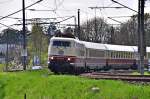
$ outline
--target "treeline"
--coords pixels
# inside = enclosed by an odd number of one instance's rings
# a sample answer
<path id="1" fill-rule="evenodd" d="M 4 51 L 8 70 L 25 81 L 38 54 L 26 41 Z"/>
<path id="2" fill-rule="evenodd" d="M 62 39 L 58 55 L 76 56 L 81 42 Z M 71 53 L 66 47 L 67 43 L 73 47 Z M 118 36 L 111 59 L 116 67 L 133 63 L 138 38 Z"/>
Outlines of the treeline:
<path id="1" fill-rule="evenodd" d="M 112 44 L 129 45 L 137 45 L 137 39 L 138 31 L 137 33 L 138 24 L 137 15 L 133 15 L 128 21 L 122 24 L 120 24 L 120 26 L 113 27 L 107 23 L 104 19 L 100 18 L 95 18 L 88 20 L 81 25 L 81 30 L 80 39 L 83 40 L 92 42 L 107 43 Z M 145 35 L 146 45 L 149 46 L 150 46 L 150 14 L 146 13 L 148 14 L 145 14 L 145 20 L 144 18 L 145 24 Z"/>
<path id="2" fill-rule="evenodd" d="M 3 43 L 7 44 L 5 43 L 12 44 L 16 44 L 22 41 L 22 36 L 21 31 L 13 29 L 11 29 L 7 28 L 9 29 L 4 29 L 0 34 L 0 44 L 5 44 Z"/>

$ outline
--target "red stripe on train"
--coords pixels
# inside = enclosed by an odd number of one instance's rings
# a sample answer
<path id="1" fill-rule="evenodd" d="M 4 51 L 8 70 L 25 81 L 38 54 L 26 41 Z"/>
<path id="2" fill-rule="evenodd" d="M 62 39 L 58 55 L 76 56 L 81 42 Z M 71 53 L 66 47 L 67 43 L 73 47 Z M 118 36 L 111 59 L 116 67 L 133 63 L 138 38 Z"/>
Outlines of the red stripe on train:
<path id="1" fill-rule="evenodd" d="M 75 56 L 63 56 L 53 55 L 55 56 L 51 55 L 53 56 L 49 56 L 49 61 L 62 61 L 71 62 L 75 62 L 76 58 Z"/>

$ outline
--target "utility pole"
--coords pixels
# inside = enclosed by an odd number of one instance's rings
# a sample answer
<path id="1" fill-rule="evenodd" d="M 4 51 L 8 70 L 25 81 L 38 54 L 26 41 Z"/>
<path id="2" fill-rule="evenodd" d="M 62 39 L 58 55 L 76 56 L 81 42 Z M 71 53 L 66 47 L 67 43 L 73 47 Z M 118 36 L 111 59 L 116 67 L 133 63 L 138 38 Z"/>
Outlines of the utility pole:
<path id="1" fill-rule="evenodd" d="M 95 36 L 96 34 L 95 39 L 96 43 L 98 41 L 97 38 L 97 34 L 98 36 L 97 31 L 97 21 L 96 23 L 97 19 L 96 14 L 96 8 L 95 11 Z"/>
<path id="2" fill-rule="evenodd" d="M 25 23 L 25 0 L 22 0 L 22 10 L 23 24 L 23 32 L 22 30 L 23 34 L 23 49 L 22 53 L 23 61 L 23 70 L 26 70 L 26 55 L 25 54 L 27 53 L 26 46 L 26 36 Z"/>
<path id="3" fill-rule="evenodd" d="M 8 71 L 8 40 L 9 42 L 8 33 L 8 29 L 6 32 L 6 36 L 7 40 L 6 41 L 7 45 L 5 46 L 7 47 L 6 50 L 6 58 L 5 56 L 6 62 L 6 71 Z"/>
<path id="4" fill-rule="evenodd" d="M 140 43 L 141 39 L 140 36 L 140 32 L 141 28 L 140 30 L 141 26 L 141 21 L 140 17 L 141 13 L 141 0 L 138 0 L 138 31 L 137 29 L 138 33 L 138 41 L 137 39 L 138 43 L 138 71 L 141 72 L 141 68 L 140 59 L 140 54 L 141 46 L 140 48 L 141 41 Z"/>
<path id="5" fill-rule="evenodd" d="M 138 43 L 138 51 L 140 60 L 139 63 L 139 68 L 138 68 L 142 76 L 143 74 L 144 76 L 144 58 L 146 55 L 146 46 L 145 42 L 146 44 L 145 40 L 144 25 L 144 8 L 145 0 L 139 0 L 139 2 L 138 6 L 139 4 L 138 11 L 139 9 L 138 14 L 138 40 L 139 38 Z"/>
<path id="6" fill-rule="evenodd" d="M 80 40 L 80 32 L 81 34 L 80 27 L 80 9 L 78 9 L 78 37 Z"/>

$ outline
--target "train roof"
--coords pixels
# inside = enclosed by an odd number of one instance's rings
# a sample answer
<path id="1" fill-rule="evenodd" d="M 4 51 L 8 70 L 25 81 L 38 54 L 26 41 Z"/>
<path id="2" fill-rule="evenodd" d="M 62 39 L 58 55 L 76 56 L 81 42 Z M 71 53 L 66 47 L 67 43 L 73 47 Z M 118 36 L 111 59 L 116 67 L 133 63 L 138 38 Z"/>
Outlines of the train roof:
<path id="1" fill-rule="evenodd" d="M 89 42 L 81 41 L 85 46 L 86 48 L 95 49 L 106 50 L 106 48 L 104 44 L 98 43 Z"/>
<path id="2" fill-rule="evenodd" d="M 136 46 L 132 46 L 118 45 L 107 44 L 97 43 L 91 42 L 81 41 L 78 39 L 73 38 L 59 37 L 52 37 L 51 40 L 68 40 L 73 41 L 84 44 L 86 48 L 95 49 L 105 50 L 120 51 L 135 52 L 139 51 L 138 50 L 138 47 Z M 148 52 L 150 52 L 150 47 L 147 47 L 146 50 Z"/>
<path id="3" fill-rule="evenodd" d="M 136 48 L 133 48 L 133 46 L 130 46 L 118 45 L 104 44 L 106 46 L 107 50 L 120 51 L 134 52 L 136 51 Z"/>
<path id="4" fill-rule="evenodd" d="M 74 41 L 79 39 L 70 38 L 62 37 L 52 37 L 51 40 L 67 40 Z"/>
<path id="5" fill-rule="evenodd" d="M 85 46 L 86 48 L 95 49 L 106 50 L 119 51 L 123 51 L 132 52 L 136 52 L 136 46 L 134 49 L 133 46 L 129 46 L 119 45 L 115 45 L 107 44 L 97 43 L 89 42 L 81 41 Z"/>

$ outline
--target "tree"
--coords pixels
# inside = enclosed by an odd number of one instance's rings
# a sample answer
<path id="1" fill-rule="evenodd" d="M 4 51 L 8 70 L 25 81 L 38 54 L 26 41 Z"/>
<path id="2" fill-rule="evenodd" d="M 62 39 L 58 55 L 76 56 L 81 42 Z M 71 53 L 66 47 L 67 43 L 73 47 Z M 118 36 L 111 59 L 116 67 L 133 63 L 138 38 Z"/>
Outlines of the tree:
<path id="1" fill-rule="evenodd" d="M 80 36 L 81 40 L 89 41 L 94 42 L 106 43 L 109 42 L 111 35 L 111 27 L 106 23 L 104 19 L 100 18 L 94 18 L 90 20 L 87 20 L 87 22 L 84 22 L 81 26 L 81 32 Z"/>
<path id="2" fill-rule="evenodd" d="M 47 58 L 46 56 L 47 56 L 48 43 L 48 37 L 44 34 L 43 29 L 43 27 L 39 24 L 38 24 L 40 20 L 37 20 L 33 23 L 31 33 L 31 38 L 30 36 L 28 43 L 28 47 L 30 56 L 30 60 L 32 58 L 33 60 L 33 56 L 38 56 L 43 63 L 43 57 L 42 59 L 43 55 L 45 55 L 47 55 L 44 57 L 46 57 L 46 60 Z M 46 64 L 46 61 L 45 62 Z"/>
<path id="3" fill-rule="evenodd" d="M 127 21 L 127 22 L 120 25 L 120 29 L 116 36 L 117 37 L 116 41 L 117 39 L 117 44 L 126 45 L 136 45 L 137 43 L 137 16 L 132 16 L 134 17 L 130 17 L 132 18 Z"/>
<path id="4" fill-rule="evenodd" d="M 19 43 L 19 38 L 20 32 L 17 30 L 8 28 L 3 30 L 1 35 L 0 36 L 0 43 L 4 43 L 15 44 Z"/>
<path id="5" fill-rule="evenodd" d="M 120 25 L 119 29 L 117 29 L 119 28 L 115 29 L 116 37 L 115 35 L 116 39 L 115 44 L 130 45 L 134 45 L 134 46 L 138 44 L 138 36 L 137 38 L 138 34 L 138 30 L 137 32 L 138 26 L 137 27 L 138 23 L 138 20 L 137 15 L 133 15 L 128 21 Z M 145 26 L 145 35 L 146 45 L 149 46 L 150 46 L 150 38 L 149 40 L 150 36 L 150 14 L 146 13 L 144 18 Z"/>

